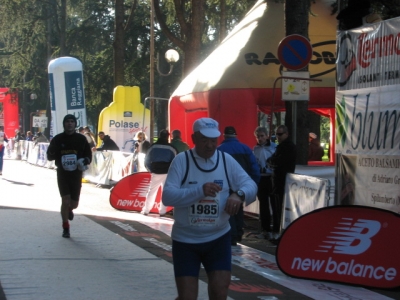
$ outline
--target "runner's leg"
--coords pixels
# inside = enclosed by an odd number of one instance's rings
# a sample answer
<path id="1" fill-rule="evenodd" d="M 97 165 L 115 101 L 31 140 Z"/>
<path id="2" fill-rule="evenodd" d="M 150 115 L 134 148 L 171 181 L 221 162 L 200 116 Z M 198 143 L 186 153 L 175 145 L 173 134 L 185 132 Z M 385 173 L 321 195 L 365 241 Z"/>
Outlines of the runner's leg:
<path id="1" fill-rule="evenodd" d="M 198 278 L 196 277 L 184 276 L 180 277 L 175 277 L 178 292 L 178 296 L 177 300 L 196 300 L 198 295 Z"/>
<path id="2" fill-rule="evenodd" d="M 227 299 L 229 286 L 230 285 L 231 277 L 231 272 L 229 271 L 222 270 L 220 271 L 213 271 L 209 273 L 208 272 L 208 277 L 209 281 L 208 286 L 209 299 L 212 300 L 223 300 Z"/>

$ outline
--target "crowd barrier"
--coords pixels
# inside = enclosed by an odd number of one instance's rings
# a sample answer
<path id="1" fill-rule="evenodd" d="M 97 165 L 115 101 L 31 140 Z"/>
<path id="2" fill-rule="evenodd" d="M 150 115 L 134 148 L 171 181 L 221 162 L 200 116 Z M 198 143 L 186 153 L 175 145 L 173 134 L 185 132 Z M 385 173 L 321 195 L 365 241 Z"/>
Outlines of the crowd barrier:
<path id="1" fill-rule="evenodd" d="M 111 185 L 117 182 L 126 176 L 134 172 L 134 157 L 133 153 L 128 153 L 117 151 L 98 151 L 93 152 L 92 161 L 88 170 L 84 172 L 84 179 L 92 183 L 103 185 Z M 54 161 L 48 161 L 46 153 L 49 145 L 49 143 L 37 143 L 29 141 L 20 141 L 20 142 L 10 145 L 10 149 L 13 154 L 12 158 L 24 160 L 31 164 L 43 167 L 56 169 Z"/>

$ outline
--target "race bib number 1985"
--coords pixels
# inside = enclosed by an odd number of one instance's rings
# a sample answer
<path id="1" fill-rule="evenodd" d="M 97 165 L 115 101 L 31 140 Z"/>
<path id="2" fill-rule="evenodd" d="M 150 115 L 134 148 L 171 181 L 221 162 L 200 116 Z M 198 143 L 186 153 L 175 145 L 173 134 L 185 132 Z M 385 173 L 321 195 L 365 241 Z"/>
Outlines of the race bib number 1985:
<path id="1" fill-rule="evenodd" d="M 197 202 L 189 207 L 189 221 L 191 226 L 217 226 L 217 220 L 219 216 L 219 194 L 215 197 L 207 197 Z"/>

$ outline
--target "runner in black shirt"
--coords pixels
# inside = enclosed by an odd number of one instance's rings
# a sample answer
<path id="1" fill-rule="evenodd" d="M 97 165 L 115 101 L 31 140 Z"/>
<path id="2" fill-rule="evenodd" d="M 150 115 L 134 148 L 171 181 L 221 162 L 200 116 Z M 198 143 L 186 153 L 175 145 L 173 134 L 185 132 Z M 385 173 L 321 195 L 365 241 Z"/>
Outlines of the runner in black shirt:
<path id="1" fill-rule="evenodd" d="M 51 140 L 47 153 L 47 157 L 50 161 L 54 160 L 57 167 L 57 180 L 60 193 L 62 199 L 61 212 L 63 232 L 62 236 L 66 238 L 70 238 L 69 226 L 69 220 L 73 220 L 74 215 L 72 210 L 78 207 L 81 188 L 82 176 L 83 171 L 87 169 L 87 165 L 91 163 L 92 157 L 92 152 L 85 136 L 75 132 L 77 121 L 74 115 L 69 114 L 64 117 L 63 122 L 64 132 L 57 135 Z"/>

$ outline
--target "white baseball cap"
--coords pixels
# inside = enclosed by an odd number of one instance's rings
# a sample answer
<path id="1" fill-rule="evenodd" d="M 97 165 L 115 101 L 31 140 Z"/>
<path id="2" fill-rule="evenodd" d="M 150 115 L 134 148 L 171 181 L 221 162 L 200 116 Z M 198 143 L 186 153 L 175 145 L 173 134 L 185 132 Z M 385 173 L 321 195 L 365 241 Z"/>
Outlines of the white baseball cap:
<path id="1" fill-rule="evenodd" d="M 218 128 L 219 125 L 218 122 L 211 118 L 201 118 L 196 120 L 193 124 L 193 132 L 199 132 L 206 137 L 211 138 L 216 138 L 220 136 L 221 134 Z"/>

